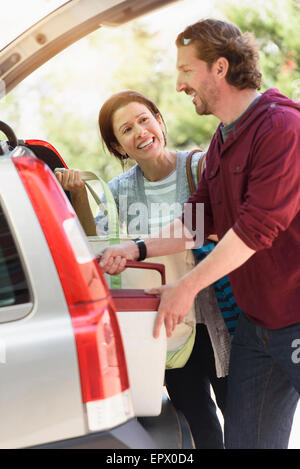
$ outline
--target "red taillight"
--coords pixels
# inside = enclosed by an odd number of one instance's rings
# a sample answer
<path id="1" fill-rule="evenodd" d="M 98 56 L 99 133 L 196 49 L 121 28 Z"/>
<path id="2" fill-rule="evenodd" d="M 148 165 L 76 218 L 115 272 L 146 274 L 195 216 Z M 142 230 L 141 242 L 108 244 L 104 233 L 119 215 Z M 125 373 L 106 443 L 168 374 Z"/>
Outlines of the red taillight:
<path id="1" fill-rule="evenodd" d="M 91 252 L 80 225 L 74 211 L 52 173 L 46 165 L 35 157 L 27 149 L 17 148 L 14 152 L 13 161 L 31 201 L 49 246 L 62 286 L 71 316 L 76 342 L 81 382 L 82 398 L 84 403 L 95 402 L 92 419 L 95 423 L 90 425 L 90 429 L 100 429 L 104 426 L 96 418 L 96 425 L 94 415 L 99 413 L 105 400 L 112 400 L 109 409 L 115 403 L 118 396 L 122 396 L 119 415 L 122 414 L 121 403 L 127 405 L 129 386 L 125 356 L 118 323 L 113 305 L 109 297 L 110 293 L 98 264 Z M 121 421 L 127 419 L 130 414 L 131 410 L 126 409 Z M 109 419 L 105 426 L 111 426 Z M 122 423 L 116 420 L 113 424 Z"/>
<path id="2" fill-rule="evenodd" d="M 92 305 L 69 306 L 76 339 L 82 388 L 82 398 L 85 403 L 109 397 L 123 391 L 128 388 L 127 373 L 124 380 L 120 379 L 120 364 L 124 360 L 123 349 L 118 345 L 122 343 L 120 335 L 118 324 L 113 310 L 106 300 L 101 300 Z M 95 370 L 101 370 L 101 379 L 96 375 Z"/>

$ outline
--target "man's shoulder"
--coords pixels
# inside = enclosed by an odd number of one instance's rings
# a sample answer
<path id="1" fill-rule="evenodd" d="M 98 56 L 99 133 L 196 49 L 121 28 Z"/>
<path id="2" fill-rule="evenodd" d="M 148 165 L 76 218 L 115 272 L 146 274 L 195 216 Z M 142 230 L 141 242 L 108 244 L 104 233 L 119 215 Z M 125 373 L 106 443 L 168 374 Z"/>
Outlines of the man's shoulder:
<path id="1" fill-rule="evenodd" d="M 273 108 L 269 111 L 271 120 L 273 126 L 284 129 L 294 129 L 300 132 L 300 110 L 294 107 L 286 106 L 274 103 Z"/>
<path id="2" fill-rule="evenodd" d="M 270 120 L 271 125 L 275 127 L 281 127 L 298 126 L 299 130 L 300 120 L 300 102 L 295 101 L 283 95 L 276 89 L 270 89 L 265 92 L 262 96 L 262 104 L 264 105 L 265 111 Z"/>

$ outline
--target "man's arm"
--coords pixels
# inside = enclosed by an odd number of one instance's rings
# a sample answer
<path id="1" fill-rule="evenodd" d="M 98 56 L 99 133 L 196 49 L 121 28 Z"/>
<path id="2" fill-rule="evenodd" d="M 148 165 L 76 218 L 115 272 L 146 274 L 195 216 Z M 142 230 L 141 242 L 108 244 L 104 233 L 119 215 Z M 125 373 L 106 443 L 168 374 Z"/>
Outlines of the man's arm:
<path id="1" fill-rule="evenodd" d="M 147 258 L 162 256 L 172 254 L 183 251 L 187 249 L 191 249 L 194 245 L 193 237 L 183 224 L 180 218 L 176 218 L 171 224 L 164 227 L 160 232 L 160 237 L 147 238 L 144 240 L 147 248 Z M 112 275 L 121 273 L 125 267 L 126 260 L 137 260 L 139 256 L 139 251 L 136 243 L 131 241 L 124 243 L 107 248 L 100 254 L 100 265 L 103 271 Z"/>
<path id="2" fill-rule="evenodd" d="M 161 326 L 165 322 L 167 336 L 170 337 L 176 325 L 182 322 L 191 307 L 197 293 L 245 263 L 256 251 L 247 246 L 235 233 L 231 228 L 209 255 L 190 272 L 176 282 L 148 290 L 148 294 L 159 294 L 161 299 L 154 327 L 154 337 L 158 338 Z M 147 251 L 147 257 L 156 257 L 176 253 L 192 247 L 193 243 L 191 234 L 184 226 L 180 219 L 176 219 L 172 224 L 162 229 L 160 238 L 149 238 L 145 240 Z M 105 273 L 118 274 L 124 270 L 127 259 L 136 260 L 139 256 L 138 246 L 133 242 L 129 242 L 105 249 L 101 256 L 100 265 Z M 175 234 L 179 234 L 181 229 L 182 236 L 176 238 Z"/>
<path id="3" fill-rule="evenodd" d="M 250 248 L 230 229 L 210 254 L 190 272 L 177 282 L 156 288 L 148 290 L 148 293 L 161 295 L 161 299 L 159 308 L 154 327 L 154 337 L 158 338 L 161 326 L 164 321 L 166 328 L 167 336 L 170 337 L 176 325 L 182 321 L 191 307 L 197 293 L 221 278 L 239 267 L 247 261 L 256 251 Z"/>

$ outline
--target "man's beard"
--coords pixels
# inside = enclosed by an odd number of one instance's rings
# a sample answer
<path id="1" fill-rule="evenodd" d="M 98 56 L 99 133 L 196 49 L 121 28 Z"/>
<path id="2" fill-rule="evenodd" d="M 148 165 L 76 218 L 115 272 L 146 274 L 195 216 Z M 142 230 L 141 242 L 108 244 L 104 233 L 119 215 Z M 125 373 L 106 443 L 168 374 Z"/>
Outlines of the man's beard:
<path id="1" fill-rule="evenodd" d="M 197 97 L 199 101 L 198 103 L 194 104 L 195 106 L 196 113 L 199 115 L 210 115 L 211 113 L 209 106 L 206 100 L 201 99 L 197 94 Z"/>

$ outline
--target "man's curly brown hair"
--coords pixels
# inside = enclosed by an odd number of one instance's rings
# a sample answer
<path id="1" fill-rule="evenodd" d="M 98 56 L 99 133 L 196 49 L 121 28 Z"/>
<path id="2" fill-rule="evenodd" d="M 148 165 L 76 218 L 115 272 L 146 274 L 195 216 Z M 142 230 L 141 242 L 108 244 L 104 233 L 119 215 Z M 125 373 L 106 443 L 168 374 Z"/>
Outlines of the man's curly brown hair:
<path id="1" fill-rule="evenodd" d="M 257 89 L 261 89 L 262 75 L 258 66 L 259 59 L 258 46 L 253 35 L 248 32 L 243 34 L 238 27 L 232 24 L 218 20 L 212 19 L 204 19 L 186 28 L 183 32 L 179 34 L 176 40 L 176 46 L 181 47 L 193 43 L 197 49 L 198 58 L 206 62 L 210 66 L 220 57 L 224 57 L 228 60 L 229 68 L 226 77 L 227 82 L 241 90 L 246 88 Z"/>

